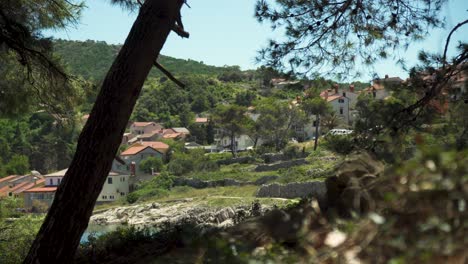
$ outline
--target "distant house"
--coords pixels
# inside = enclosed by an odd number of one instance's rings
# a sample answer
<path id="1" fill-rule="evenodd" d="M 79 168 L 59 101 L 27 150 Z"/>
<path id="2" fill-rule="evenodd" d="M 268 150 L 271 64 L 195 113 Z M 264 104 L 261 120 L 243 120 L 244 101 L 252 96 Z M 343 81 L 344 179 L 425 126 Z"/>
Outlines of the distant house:
<path id="1" fill-rule="evenodd" d="M 190 131 L 186 128 L 179 128 L 175 127 L 177 128 L 171 128 L 165 129 L 164 128 L 162 137 L 166 139 L 184 139 L 188 136 L 190 135 Z"/>
<path id="2" fill-rule="evenodd" d="M 135 135 L 131 133 L 124 133 L 124 135 L 123 135 L 121 144 L 128 144 L 134 137 L 135 139 Z"/>
<path id="3" fill-rule="evenodd" d="M 372 86 L 365 89 L 360 92 L 371 96 L 373 97 L 373 98 L 381 100 L 386 98 L 391 95 L 390 94 L 390 88 L 394 86 L 400 85 L 403 81 L 401 78 L 397 77 L 390 77 L 386 74 L 384 79 L 374 79 L 372 82 Z"/>
<path id="4" fill-rule="evenodd" d="M 138 135 L 149 134 L 163 129 L 163 126 L 160 124 L 153 122 L 135 122 L 131 124 L 130 128 L 130 132 L 134 135 Z"/>
<path id="5" fill-rule="evenodd" d="M 31 175 L 14 175 L 5 177 L 0 179 L 0 197 L 20 197 L 24 191 L 33 187 L 44 185 L 44 180 L 43 176 L 30 174 Z"/>
<path id="6" fill-rule="evenodd" d="M 165 144 L 167 143 L 156 141 L 139 141 L 141 142 L 137 142 L 130 146 L 130 147 L 139 146 L 148 146 L 153 148 L 154 149 L 155 149 L 163 154 L 165 154 L 167 153 L 169 149 L 169 145 Z"/>
<path id="7" fill-rule="evenodd" d="M 196 117 L 195 120 L 194 124 L 199 125 L 205 125 L 209 123 L 209 119 L 206 117 Z"/>
<path id="8" fill-rule="evenodd" d="M 237 151 L 243 151 L 248 149 L 254 146 L 255 143 L 253 139 L 249 136 L 245 134 L 240 134 L 242 135 L 237 135 L 234 139 L 234 145 L 235 143 L 234 149 Z M 215 131 L 214 144 L 215 144 L 217 149 L 220 150 L 227 149 L 231 149 L 231 138 L 224 133 L 221 129 L 216 129 Z"/>
<path id="9" fill-rule="evenodd" d="M 132 146 L 119 155 L 126 164 L 124 168 L 120 167 L 119 169 L 123 169 L 130 174 L 133 175 L 145 174 L 144 170 L 141 170 L 139 166 L 141 162 L 149 157 L 157 157 L 162 159 L 164 154 L 163 152 L 156 149 L 150 146 L 144 146 L 140 141 L 140 145 L 136 145 Z"/>
<path id="10" fill-rule="evenodd" d="M 50 206 L 54 198 L 56 191 L 67 171 L 66 169 L 46 175 L 45 176 L 45 187 L 33 188 L 24 191 L 24 200 L 25 208 L 32 208 L 34 201 Z M 129 175 L 121 174 L 113 172 L 110 172 L 98 197 L 97 202 L 107 202 L 114 201 L 129 194 Z"/>

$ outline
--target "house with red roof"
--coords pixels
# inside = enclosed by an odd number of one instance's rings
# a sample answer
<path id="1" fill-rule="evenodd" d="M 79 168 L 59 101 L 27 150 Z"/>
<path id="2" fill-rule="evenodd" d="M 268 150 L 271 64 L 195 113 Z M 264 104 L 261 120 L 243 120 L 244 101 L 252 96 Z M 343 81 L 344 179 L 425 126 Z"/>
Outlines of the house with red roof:
<path id="1" fill-rule="evenodd" d="M 160 142 L 152 142 L 148 143 L 143 141 L 134 144 L 120 154 L 120 158 L 125 162 L 125 165 L 120 165 L 114 162 L 114 165 L 116 170 L 128 173 L 133 176 L 144 175 L 145 173 L 139 166 L 142 161 L 150 157 L 155 157 L 163 159 L 165 154 L 168 150 L 169 146 L 164 143 Z"/>
<path id="2" fill-rule="evenodd" d="M 64 169 L 50 174 L 44 175 L 44 180 L 45 186 L 31 188 L 32 186 L 28 189 L 23 191 L 24 201 L 25 208 L 30 209 L 36 204 L 41 204 L 48 207 L 52 204 L 57 188 L 59 187 L 68 169 Z M 129 174 L 124 174 L 113 172 L 111 171 L 108 176 L 98 197 L 97 202 L 111 202 L 126 196 L 129 192 Z"/>
<path id="3" fill-rule="evenodd" d="M 134 135 L 153 134 L 152 133 L 159 131 L 163 129 L 163 126 L 160 124 L 153 122 L 135 122 L 130 125 L 130 133 L 132 133 Z"/>
<path id="4" fill-rule="evenodd" d="M 24 191 L 31 188 L 36 186 L 40 186 L 44 185 L 44 178 L 40 175 L 35 175 L 32 174 L 28 175 L 13 175 L 5 177 L 0 179 L 0 197 L 20 197 Z"/>

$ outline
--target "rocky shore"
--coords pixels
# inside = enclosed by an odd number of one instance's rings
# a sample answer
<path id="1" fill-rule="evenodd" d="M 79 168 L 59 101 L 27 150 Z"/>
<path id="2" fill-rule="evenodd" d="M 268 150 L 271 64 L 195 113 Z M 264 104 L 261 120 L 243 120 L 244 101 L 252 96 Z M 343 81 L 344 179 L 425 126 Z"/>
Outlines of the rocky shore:
<path id="1" fill-rule="evenodd" d="M 249 217 L 262 215 L 271 209 L 271 207 L 266 207 L 254 202 L 251 206 L 226 207 L 221 209 L 208 207 L 204 205 L 195 203 L 190 199 L 184 199 L 165 203 L 156 203 L 156 202 L 124 207 L 113 208 L 93 215 L 90 220 L 90 224 L 105 225 L 113 225 L 118 224 L 142 227 L 150 227 L 154 228 L 175 226 L 184 223 L 191 223 L 191 224 L 216 227 L 229 227 Z"/>

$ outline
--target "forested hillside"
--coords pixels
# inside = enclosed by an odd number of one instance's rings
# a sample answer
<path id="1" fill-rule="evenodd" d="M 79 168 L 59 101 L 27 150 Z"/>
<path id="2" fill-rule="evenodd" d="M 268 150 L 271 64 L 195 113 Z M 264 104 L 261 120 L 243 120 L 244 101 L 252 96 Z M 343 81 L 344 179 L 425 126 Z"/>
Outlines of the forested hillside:
<path id="1" fill-rule="evenodd" d="M 63 58 L 64 62 L 68 65 L 70 70 L 73 74 L 80 75 L 87 79 L 99 80 L 103 79 L 120 49 L 121 45 L 108 44 L 104 41 L 100 41 L 88 40 L 84 42 L 63 40 L 59 39 L 54 41 L 54 48 L 56 53 Z M 175 75 L 192 74 L 218 75 L 231 69 L 237 67 L 219 67 L 206 65 L 202 62 L 191 60 L 178 59 L 162 55 L 160 55 L 158 62 Z M 148 77 L 160 77 L 164 75 L 154 68 Z"/>

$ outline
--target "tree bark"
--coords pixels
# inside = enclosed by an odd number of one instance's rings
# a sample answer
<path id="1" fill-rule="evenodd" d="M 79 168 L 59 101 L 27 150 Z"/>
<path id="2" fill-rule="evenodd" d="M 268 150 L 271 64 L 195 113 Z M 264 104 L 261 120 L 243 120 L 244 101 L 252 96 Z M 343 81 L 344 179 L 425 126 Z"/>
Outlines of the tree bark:
<path id="1" fill-rule="evenodd" d="M 320 115 L 317 115 L 316 122 L 315 138 L 314 143 L 314 151 L 316 151 L 317 150 L 319 134 L 320 119 Z"/>
<path id="2" fill-rule="evenodd" d="M 145 2 L 120 52 L 106 76 L 89 118 L 79 138 L 76 153 L 62 182 L 56 193 L 55 198 L 24 263 L 68 263 L 72 262 L 81 237 L 87 226 L 97 198 L 108 175 L 114 158 L 118 149 L 128 121 L 145 80 L 175 22 L 176 17 L 184 0 L 150 0 Z"/>

